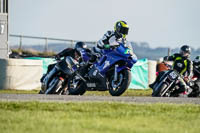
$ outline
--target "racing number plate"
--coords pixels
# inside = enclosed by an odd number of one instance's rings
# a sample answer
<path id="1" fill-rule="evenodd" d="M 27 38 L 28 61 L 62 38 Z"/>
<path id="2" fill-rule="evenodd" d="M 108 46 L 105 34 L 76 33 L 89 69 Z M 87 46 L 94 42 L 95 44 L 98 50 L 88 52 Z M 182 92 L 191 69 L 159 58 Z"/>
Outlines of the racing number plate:
<path id="1" fill-rule="evenodd" d="M 173 78 L 173 80 L 177 78 L 178 76 L 175 72 L 171 72 L 169 75 L 172 80 Z"/>

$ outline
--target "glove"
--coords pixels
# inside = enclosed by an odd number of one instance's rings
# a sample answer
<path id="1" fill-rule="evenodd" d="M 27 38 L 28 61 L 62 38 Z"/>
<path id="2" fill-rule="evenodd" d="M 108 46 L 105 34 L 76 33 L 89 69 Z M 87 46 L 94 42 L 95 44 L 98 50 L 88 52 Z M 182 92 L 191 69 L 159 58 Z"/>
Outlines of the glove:
<path id="1" fill-rule="evenodd" d="M 163 59 L 163 61 L 168 61 L 168 56 L 165 56 Z"/>
<path id="2" fill-rule="evenodd" d="M 109 49 L 110 47 L 110 45 L 108 44 L 104 44 L 104 46 L 102 46 L 106 49 Z"/>
<path id="3" fill-rule="evenodd" d="M 184 77 L 184 81 L 186 82 L 190 82 L 189 81 L 188 77 Z"/>
<path id="4" fill-rule="evenodd" d="M 56 55 L 55 58 L 55 60 L 60 60 L 60 56 L 58 55 Z"/>

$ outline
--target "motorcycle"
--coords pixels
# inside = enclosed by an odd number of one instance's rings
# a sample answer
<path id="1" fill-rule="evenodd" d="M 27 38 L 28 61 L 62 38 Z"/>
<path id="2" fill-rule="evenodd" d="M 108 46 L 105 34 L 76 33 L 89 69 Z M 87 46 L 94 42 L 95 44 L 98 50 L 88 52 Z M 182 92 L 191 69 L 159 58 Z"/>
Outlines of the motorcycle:
<path id="1" fill-rule="evenodd" d="M 180 74 L 174 70 L 168 70 L 166 71 L 160 72 L 157 78 L 158 78 L 160 79 L 156 82 L 154 84 L 152 87 L 153 90 L 152 95 L 154 97 L 174 97 L 178 96 L 178 91 L 179 87 L 178 82 L 179 84 L 179 79 L 181 78 Z"/>
<path id="2" fill-rule="evenodd" d="M 70 75 L 74 72 L 78 63 L 78 62 L 71 57 L 67 56 L 67 57 L 61 60 L 55 60 L 58 62 L 50 69 L 49 73 L 48 73 L 44 75 L 43 76 L 40 81 L 41 81 L 41 89 L 39 93 L 40 94 L 62 94 L 67 86 L 68 79 Z"/>
<path id="3" fill-rule="evenodd" d="M 199 97 L 200 95 L 200 81 L 199 77 L 200 73 L 194 66 L 194 71 L 193 69 L 194 73 L 194 77 L 193 75 L 192 79 L 190 83 L 190 87 L 192 88 L 192 92 L 187 96 L 190 97 Z"/>
<path id="4" fill-rule="evenodd" d="M 74 95 L 83 95 L 86 91 L 87 90 L 109 91 L 109 93 L 113 96 L 119 96 L 125 92 L 129 85 L 131 80 L 131 69 L 133 65 L 137 62 L 137 58 L 130 47 L 131 45 L 127 43 L 125 44 L 120 42 L 118 46 L 114 46 L 107 49 L 102 50 L 102 53 L 100 58 L 93 63 L 90 63 L 90 62 L 79 69 L 68 79 L 68 86 L 69 94 Z"/>
<path id="5" fill-rule="evenodd" d="M 151 87 L 153 90 L 152 96 L 158 96 L 175 97 L 179 96 L 179 90 L 178 92 L 179 86 L 179 79 L 182 77 L 176 71 L 172 70 L 171 71 L 172 67 L 171 66 L 165 63 L 166 67 L 168 67 L 168 70 L 166 71 L 161 72 L 158 74 L 159 78 L 158 76 L 159 81 L 158 81 L 152 86 Z M 196 97 L 200 95 L 200 91 L 199 86 L 200 86 L 200 82 L 197 77 L 199 77 L 196 75 L 195 74 L 189 82 L 187 82 L 188 90 L 187 90 L 189 94 L 188 93 L 188 97 Z M 194 67 L 194 72 L 197 73 L 196 71 L 197 71 Z M 185 77 L 186 79 L 188 78 L 186 77 Z M 174 76 L 174 80 L 173 78 Z M 178 78 L 175 78 L 176 77 Z"/>

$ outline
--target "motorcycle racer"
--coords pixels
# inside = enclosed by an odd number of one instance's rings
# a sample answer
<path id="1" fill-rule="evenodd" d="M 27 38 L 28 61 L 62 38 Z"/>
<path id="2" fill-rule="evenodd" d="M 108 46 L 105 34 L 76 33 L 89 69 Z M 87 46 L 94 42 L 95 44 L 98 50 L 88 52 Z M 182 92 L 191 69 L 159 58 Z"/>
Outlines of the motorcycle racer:
<path id="1" fill-rule="evenodd" d="M 82 62 L 80 61 L 84 58 L 85 60 L 85 52 L 88 52 L 87 47 L 87 45 L 83 42 L 78 42 L 76 43 L 74 48 L 67 48 L 62 51 L 55 56 L 56 61 L 57 60 L 59 60 L 63 57 L 66 58 L 68 56 L 72 57 L 74 59 L 79 62 Z M 56 63 L 55 64 L 51 64 L 48 66 L 47 73 L 41 78 L 41 82 L 42 82 L 46 75 L 55 67 Z M 65 95 L 66 95 L 67 88 L 66 87 L 62 94 Z"/>
<path id="2" fill-rule="evenodd" d="M 176 70 L 183 78 L 180 79 L 180 87 L 179 92 L 181 93 L 188 94 L 185 92 L 189 90 L 186 89 L 189 89 L 186 83 L 187 82 L 189 82 L 193 75 L 193 64 L 191 60 L 190 59 L 191 49 L 188 45 L 184 45 L 180 48 L 180 52 L 178 53 L 173 54 L 172 56 L 168 56 L 164 57 L 164 60 L 167 61 L 173 61 L 173 66 L 172 66 L 174 70 Z"/>
<path id="3" fill-rule="evenodd" d="M 190 61 L 189 57 L 190 59 L 191 49 L 188 45 L 184 45 L 180 48 L 180 52 L 178 53 L 172 54 L 174 55 L 164 57 L 164 62 L 167 61 L 173 61 L 172 69 L 179 73 L 180 74 L 179 85 L 179 89 L 177 90 L 177 94 L 179 94 L 179 96 L 188 96 L 191 91 L 192 91 L 190 87 L 186 84 L 189 83 L 193 75 L 193 64 L 191 60 Z M 154 86 L 159 80 L 162 74 L 163 74 L 167 71 L 162 71 L 164 72 L 160 72 L 155 81 L 155 82 L 149 85 L 152 89 Z"/>
<path id="4" fill-rule="evenodd" d="M 106 32 L 103 36 L 97 43 L 97 47 L 101 49 L 106 49 L 110 48 L 110 46 L 120 45 L 118 43 L 118 41 L 122 41 L 125 42 L 126 40 L 126 35 L 128 35 L 129 27 L 125 21 L 117 21 L 114 27 L 114 31 L 112 30 L 111 32 L 110 30 Z"/>

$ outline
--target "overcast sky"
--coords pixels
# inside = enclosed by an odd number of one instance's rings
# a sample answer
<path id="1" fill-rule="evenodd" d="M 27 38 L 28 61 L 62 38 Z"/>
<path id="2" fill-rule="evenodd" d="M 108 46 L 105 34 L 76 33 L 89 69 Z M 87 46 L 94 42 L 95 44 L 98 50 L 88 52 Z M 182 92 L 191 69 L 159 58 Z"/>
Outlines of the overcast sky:
<path id="1" fill-rule="evenodd" d="M 171 48 L 180 46 L 183 44 L 188 44 L 195 48 L 200 47 L 200 0 L 9 0 L 10 7 L 9 11 L 10 15 L 10 26 L 9 28 L 10 34 L 19 34 L 37 36 L 53 37 L 67 39 L 94 41 L 100 39 L 107 30 L 112 30 L 116 21 L 123 20 L 127 22 L 130 28 L 129 34 L 127 39 L 131 41 L 142 42 L 148 42 L 152 48 L 160 46 L 163 47 L 170 46 Z"/>

